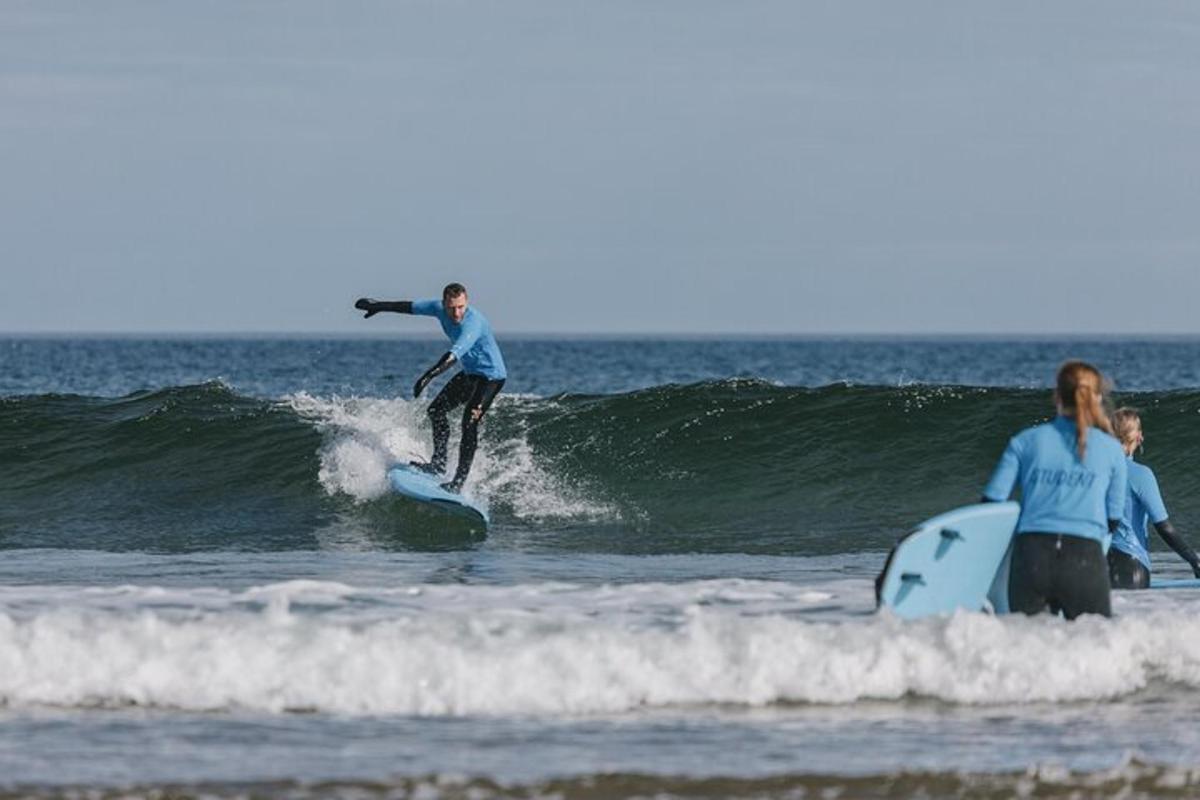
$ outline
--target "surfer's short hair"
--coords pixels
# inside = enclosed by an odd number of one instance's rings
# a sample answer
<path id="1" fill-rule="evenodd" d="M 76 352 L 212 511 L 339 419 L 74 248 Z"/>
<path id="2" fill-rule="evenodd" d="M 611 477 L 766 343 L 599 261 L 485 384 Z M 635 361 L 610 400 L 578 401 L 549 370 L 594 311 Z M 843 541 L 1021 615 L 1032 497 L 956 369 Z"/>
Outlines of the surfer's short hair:
<path id="1" fill-rule="evenodd" d="M 467 294 L 467 290 L 465 286 L 460 283 L 454 282 L 447 284 L 443 290 L 443 298 L 444 300 L 458 297 Z"/>

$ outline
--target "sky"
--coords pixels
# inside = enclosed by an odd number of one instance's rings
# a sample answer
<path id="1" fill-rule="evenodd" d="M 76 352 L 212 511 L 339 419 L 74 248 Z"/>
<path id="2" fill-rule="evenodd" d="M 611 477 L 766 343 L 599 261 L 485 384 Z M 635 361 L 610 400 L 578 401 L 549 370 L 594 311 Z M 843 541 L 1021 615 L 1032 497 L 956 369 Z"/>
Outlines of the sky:
<path id="1" fill-rule="evenodd" d="M 428 321 L 360 317 L 350 308 L 356 297 L 434 298 L 448 281 L 461 281 L 501 334 L 1198 334 L 1200 325 L 1200 3 L 1104 2 L 569 0 L 319 2 L 0 0 L 0 331 L 11 333 L 417 333 Z"/>

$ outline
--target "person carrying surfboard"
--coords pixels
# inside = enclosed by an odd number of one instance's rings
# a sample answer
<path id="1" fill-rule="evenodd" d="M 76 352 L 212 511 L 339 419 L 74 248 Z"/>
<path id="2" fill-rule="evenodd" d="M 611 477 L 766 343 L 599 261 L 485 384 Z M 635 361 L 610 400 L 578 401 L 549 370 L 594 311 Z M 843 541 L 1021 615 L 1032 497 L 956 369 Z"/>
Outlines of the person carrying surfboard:
<path id="1" fill-rule="evenodd" d="M 460 362 L 462 369 L 440 391 L 426 411 L 432 423 L 434 452 L 428 462 L 412 462 L 413 466 L 435 475 L 443 474 L 447 466 L 447 454 L 450 429 L 447 414 L 452 409 L 465 404 L 458 462 L 453 479 L 440 485 L 449 491 L 459 492 L 467 478 L 477 449 L 479 424 L 504 385 L 507 375 L 504 360 L 488 320 L 478 309 L 470 306 L 466 288 L 461 283 L 450 283 L 444 288 L 441 300 L 381 301 L 361 297 L 355 303 L 355 308 L 365 311 L 364 319 L 384 311 L 436 317 L 452 344 L 449 350 L 415 382 L 412 396 L 417 399 L 432 380 Z"/>
<path id="2" fill-rule="evenodd" d="M 1151 562 L 1148 550 L 1147 521 L 1151 522 L 1162 539 L 1190 565 L 1196 578 L 1200 578 L 1200 557 L 1175 530 L 1169 519 L 1154 472 L 1147 466 L 1133 460 L 1134 452 L 1140 448 L 1144 440 L 1140 415 L 1133 408 L 1120 408 L 1113 414 L 1114 431 L 1128 459 L 1128 487 L 1124 513 L 1107 556 L 1110 573 L 1110 581 L 1113 588 L 1132 589 L 1148 588 L 1151 580 Z"/>
<path id="3" fill-rule="evenodd" d="M 1124 514 L 1127 488 L 1127 461 L 1102 404 L 1107 384 L 1097 368 L 1083 361 L 1068 361 L 1057 371 L 1055 400 L 1058 416 L 1052 421 L 1025 429 L 1011 438 L 983 492 L 984 501 L 1005 502 L 1018 482 L 1021 490 L 1021 508 L 1013 541 L 1008 593 L 1009 610 L 1032 615 L 1047 610 L 1072 619 L 1087 612 L 1111 616 L 1110 583 L 1103 545 L 1106 535 L 1115 530 Z"/>

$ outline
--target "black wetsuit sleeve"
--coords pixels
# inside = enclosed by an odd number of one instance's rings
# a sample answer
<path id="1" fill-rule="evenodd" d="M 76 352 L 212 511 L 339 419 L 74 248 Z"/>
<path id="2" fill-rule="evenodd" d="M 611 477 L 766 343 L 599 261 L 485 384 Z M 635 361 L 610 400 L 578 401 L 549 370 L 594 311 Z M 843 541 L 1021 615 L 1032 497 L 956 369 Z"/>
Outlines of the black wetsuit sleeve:
<path id="1" fill-rule="evenodd" d="M 411 314 L 413 305 L 412 301 L 379 301 L 374 304 L 378 310 L 398 313 Z"/>
<path id="2" fill-rule="evenodd" d="M 1200 558 L 1197 554 L 1174 528 L 1169 519 L 1155 524 L 1155 529 L 1163 540 L 1182 558 L 1191 565 L 1194 572 L 1200 572 Z"/>
<path id="3" fill-rule="evenodd" d="M 436 377 L 450 368 L 458 361 L 452 352 L 446 352 L 439 360 L 439 361 L 422 375 L 414 385 L 413 394 L 414 399 L 418 397 L 427 385 Z"/>
<path id="4" fill-rule="evenodd" d="M 366 312 L 365 317 L 368 318 L 377 313 L 384 312 L 391 312 L 408 314 L 412 313 L 413 301 L 379 301 L 369 298 L 359 298 L 355 304 L 355 308 Z"/>

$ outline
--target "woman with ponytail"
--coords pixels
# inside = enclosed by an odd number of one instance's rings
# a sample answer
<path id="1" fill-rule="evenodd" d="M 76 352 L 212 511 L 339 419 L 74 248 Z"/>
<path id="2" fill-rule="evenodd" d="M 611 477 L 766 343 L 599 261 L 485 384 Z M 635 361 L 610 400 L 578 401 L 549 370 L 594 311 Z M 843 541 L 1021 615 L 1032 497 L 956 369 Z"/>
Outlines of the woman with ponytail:
<path id="1" fill-rule="evenodd" d="M 1147 521 L 1151 522 L 1164 541 L 1190 565 L 1195 576 L 1200 578 L 1200 557 L 1174 529 L 1168 517 L 1155 475 L 1149 467 L 1134 461 L 1133 454 L 1144 442 L 1140 417 L 1137 411 L 1131 408 L 1121 408 L 1113 414 L 1114 431 L 1128 459 L 1128 491 L 1122 520 L 1115 534 L 1108 555 L 1111 585 L 1115 588 L 1130 589 L 1147 588 L 1150 584 L 1151 564 L 1148 548 Z"/>
<path id="2" fill-rule="evenodd" d="M 1125 454 L 1115 438 L 1103 404 L 1107 384 L 1098 369 L 1083 361 L 1068 361 L 1058 370 L 1055 395 L 1057 415 L 1052 421 L 1026 429 L 1011 439 L 983 493 L 986 501 L 1006 501 L 1016 485 L 1020 485 L 1021 509 L 1013 544 L 1008 597 L 1011 611 L 1033 614 L 1048 610 L 1071 619 L 1086 612 L 1111 616 L 1109 575 L 1102 546 L 1108 534 L 1117 528 L 1125 509 L 1127 470 Z"/>

